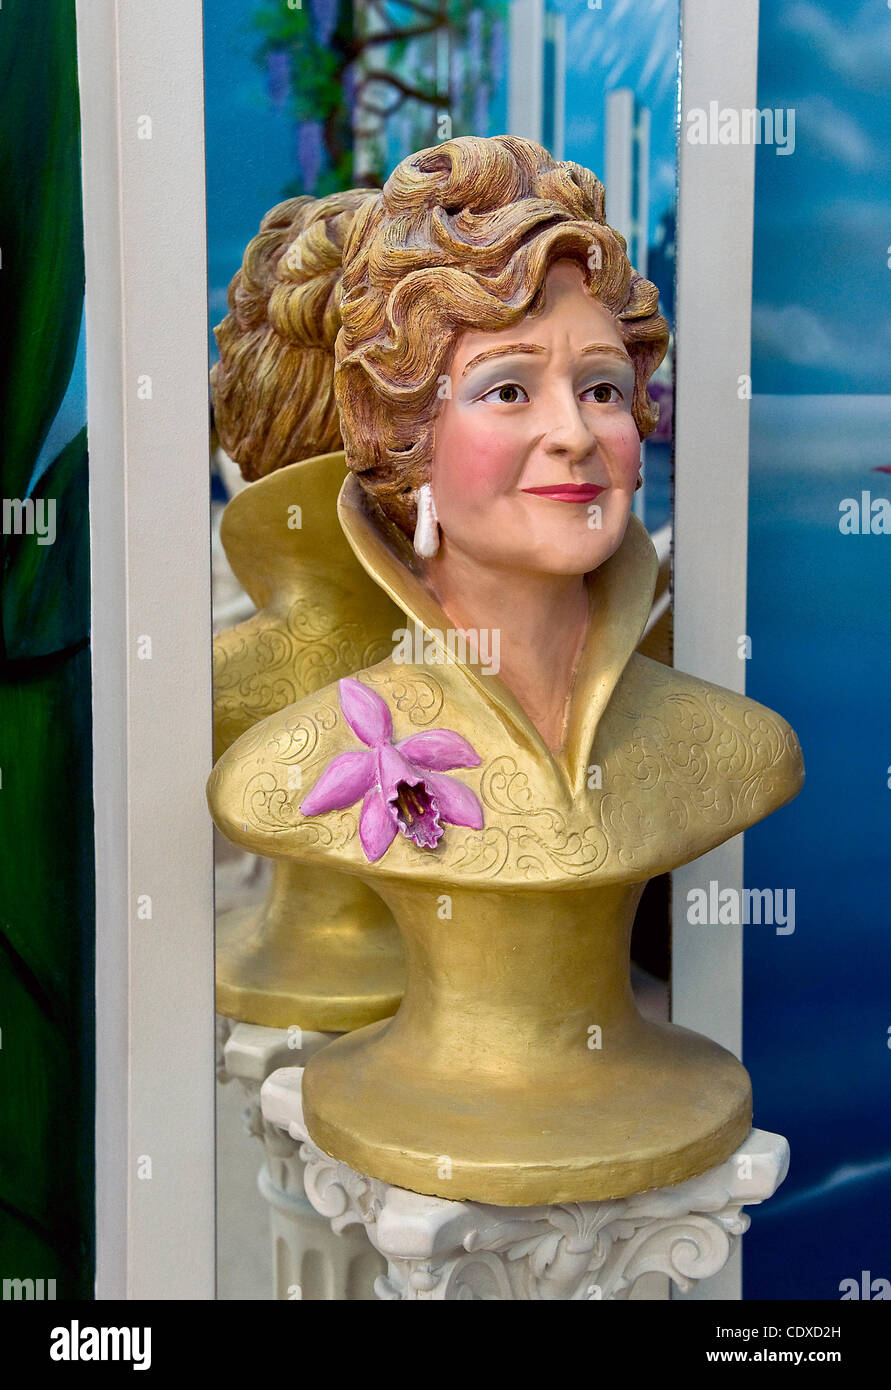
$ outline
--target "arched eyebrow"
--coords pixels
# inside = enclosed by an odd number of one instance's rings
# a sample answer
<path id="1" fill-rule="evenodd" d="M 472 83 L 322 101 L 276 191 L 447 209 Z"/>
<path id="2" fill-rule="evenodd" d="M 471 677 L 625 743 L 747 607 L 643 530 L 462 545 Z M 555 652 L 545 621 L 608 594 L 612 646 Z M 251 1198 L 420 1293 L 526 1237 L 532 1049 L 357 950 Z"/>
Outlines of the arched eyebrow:
<path id="1" fill-rule="evenodd" d="M 546 355 L 546 350 L 539 345 L 524 343 L 517 343 L 487 350 L 468 361 L 462 372 L 462 377 L 466 375 L 472 368 L 487 360 L 520 353 L 540 355 Z"/>
<path id="2" fill-rule="evenodd" d="M 581 355 L 604 355 L 613 356 L 625 364 L 633 367 L 633 363 L 628 353 L 622 349 L 620 349 L 611 344 L 599 343 L 592 343 L 581 349 Z"/>
<path id="3" fill-rule="evenodd" d="M 466 375 L 471 369 L 485 361 L 516 354 L 546 355 L 546 349 L 539 345 L 527 343 L 515 343 L 487 350 L 471 359 L 462 370 L 462 377 Z M 627 366 L 633 366 L 630 356 L 623 350 L 611 344 L 601 343 L 592 343 L 581 349 L 580 355 L 613 356 Z"/>

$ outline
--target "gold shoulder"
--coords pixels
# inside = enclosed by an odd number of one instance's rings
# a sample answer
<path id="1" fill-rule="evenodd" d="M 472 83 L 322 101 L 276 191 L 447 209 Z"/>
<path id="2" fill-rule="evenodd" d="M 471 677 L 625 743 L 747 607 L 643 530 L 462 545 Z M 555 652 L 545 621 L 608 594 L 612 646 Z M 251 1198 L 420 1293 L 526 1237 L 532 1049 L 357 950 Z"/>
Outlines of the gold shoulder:
<path id="1" fill-rule="evenodd" d="M 357 740 L 341 714 L 336 682 L 258 722 L 226 749 L 213 769 L 207 787 L 207 799 L 214 821 L 227 838 L 255 854 L 270 856 L 297 850 L 301 859 L 328 858 L 342 854 L 361 865 L 358 841 L 358 806 L 320 817 L 304 817 L 299 806 L 332 759 L 357 747 Z"/>
<path id="2" fill-rule="evenodd" d="M 695 852 L 702 853 L 777 810 L 798 795 L 804 780 L 804 764 L 797 734 L 780 714 L 747 697 L 636 654 L 628 664 L 619 695 L 620 736 L 632 740 L 625 746 L 642 748 L 654 769 L 658 761 L 657 782 L 669 788 L 688 829 L 707 842 Z"/>
<path id="3" fill-rule="evenodd" d="M 304 585 L 240 624 L 215 636 L 213 646 L 214 670 L 214 756 L 220 756 L 233 741 L 259 721 L 329 685 L 333 680 L 380 661 L 391 649 L 395 612 L 382 595 L 372 595 L 363 607 L 355 597 L 319 580 L 314 586 Z"/>
<path id="4" fill-rule="evenodd" d="M 215 635 L 213 643 L 214 739 L 215 760 L 245 732 L 271 713 L 296 701 L 304 692 L 298 683 L 297 670 L 287 633 L 276 619 L 262 612 Z"/>

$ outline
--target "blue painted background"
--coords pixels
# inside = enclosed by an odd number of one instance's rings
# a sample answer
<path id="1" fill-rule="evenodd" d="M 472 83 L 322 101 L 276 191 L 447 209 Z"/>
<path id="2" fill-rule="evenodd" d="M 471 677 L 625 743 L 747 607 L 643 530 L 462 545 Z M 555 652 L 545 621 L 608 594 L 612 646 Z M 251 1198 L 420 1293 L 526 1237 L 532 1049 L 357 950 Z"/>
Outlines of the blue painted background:
<path id="1" fill-rule="evenodd" d="M 767 146 L 758 151 L 755 217 L 748 624 L 753 646 L 746 691 L 787 717 L 802 738 L 807 784 L 795 803 L 745 835 L 745 884 L 796 890 L 796 931 L 783 938 L 758 925 L 745 928 L 744 1058 L 753 1078 L 757 1125 L 788 1135 L 792 1150 L 791 1174 L 777 1196 L 754 1216 L 744 1249 L 744 1293 L 747 1298 L 839 1299 L 842 1279 L 891 1276 L 891 1050 L 891 788 L 891 535 L 842 535 L 838 504 L 865 491 L 891 499 L 891 444 L 891 344 L 888 183 L 891 136 L 887 92 L 891 37 L 891 9 L 879 2 L 842 7 L 823 1 L 761 8 L 758 105 L 796 109 L 796 152 L 779 157 Z"/>

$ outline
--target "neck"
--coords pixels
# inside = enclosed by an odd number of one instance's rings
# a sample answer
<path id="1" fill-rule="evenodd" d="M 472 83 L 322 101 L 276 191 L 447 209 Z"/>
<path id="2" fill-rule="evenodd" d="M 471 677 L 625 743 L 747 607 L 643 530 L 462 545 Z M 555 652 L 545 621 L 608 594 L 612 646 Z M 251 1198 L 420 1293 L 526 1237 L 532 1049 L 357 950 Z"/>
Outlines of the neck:
<path id="1" fill-rule="evenodd" d="M 444 537 L 439 552 L 425 564 L 424 579 L 456 630 L 498 632 L 500 644 L 500 678 L 506 683 L 552 752 L 562 745 L 566 713 L 575 671 L 588 623 L 588 593 L 584 575 L 547 575 L 525 571 L 493 569 L 456 550 Z"/>

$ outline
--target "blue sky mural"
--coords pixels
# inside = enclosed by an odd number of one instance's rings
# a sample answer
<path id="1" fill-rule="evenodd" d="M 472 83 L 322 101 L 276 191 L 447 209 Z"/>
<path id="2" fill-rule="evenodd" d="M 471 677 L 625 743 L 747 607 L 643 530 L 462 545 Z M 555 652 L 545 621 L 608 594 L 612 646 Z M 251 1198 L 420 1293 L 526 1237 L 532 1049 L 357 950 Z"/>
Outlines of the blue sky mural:
<path id="1" fill-rule="evenodd" d="M 778 158 L 769 146 L 758 150 L 753 311 L 754 391 L 768 394 L 885 392 L 891 389 L 891 337 L 889 247 L 891 240 L 887 192 L 891 173 L 891 107 L 886 92 L 891 66 L 891 12 L 882 0 L 839 4 L 803 2 L 761 6 L 758 107 L 796 109 L 795 155 Z"/>
<path id="2" fill-rule="evenodd" d="M 744 1059 L 753 1077 L 756 1125 L 786 1134 L 793 1154 L 789 1176 L 777 1196 L 755 1213 L 743 1253 L 746 1298 L 840 1299 L 843 1280 L 888 1275 L 891 1252 L 887 1214 L 891 1200 L 891 1053 L 889 1049 L 891 766 L 888 689 L 891 684 L 891 534 L 846 534 L 839 526 L 844 499 L 891 498 L 891 439 L 888 172 L 891 145 L 887 87 L 891 42 L 891 11 L 883 1 L 844 7 L 824 1 L 761 7 L 758 105 L 796 108 L 795 154 L 779 158 L 766 146 L 757 155 L 747 624 L 752 643 L 746 692 L 789 718 L 801 740 L 808 776 L 798 800 L 745 835 L 746 886 L 793 888 L 797 897 L 795 933 L 783 938 L 757 927 L 745 928 Z"/>
<path id="3" fill-rule="evenodd" d="M 217 324 L 226 312 L 226 294 L 231 277 L 239 267 L 246 244 L 256 232 L 263 214 L 283 197 L 282 188 L 295 166 L 295 131 L 286 112 L 271 102 L 265 78 L 253 57 L 258 40 L 252 24 L 253 5 L 243 0 L 215 0 L 204 7 L 205 35 L 206 129 L 209 303 L 210 323 Z"/>
<path id="4" fill-rule="evenodd" d="M 566 82 L 566 158 L 585 164 L 602 178 L 604 166 L 603 139 L 604 100 L 606 93 L 620 87 L 632 87 L 639 101 L 651 110 L 650 235 L 665 211 L 674 205 L 676 177 L 677 56 L 679 27 L 679 0 L 604 0 L 603 9 L 593 10 L 575 0 L 553 0 L 551 8 L 566 16 L 567 77 Z"/>

